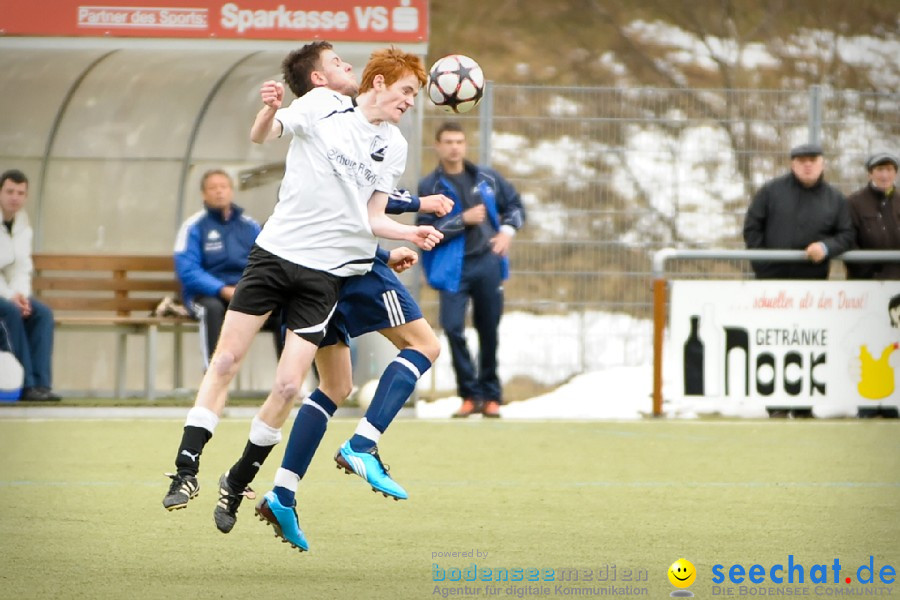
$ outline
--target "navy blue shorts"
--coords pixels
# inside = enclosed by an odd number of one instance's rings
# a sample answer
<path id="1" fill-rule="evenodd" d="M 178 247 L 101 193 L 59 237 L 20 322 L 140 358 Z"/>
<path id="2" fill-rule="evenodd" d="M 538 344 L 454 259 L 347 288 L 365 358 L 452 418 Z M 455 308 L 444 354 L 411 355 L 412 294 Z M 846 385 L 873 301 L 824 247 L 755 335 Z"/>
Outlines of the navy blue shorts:
<path id="1" fill-rule="evenodd" d="M 351 337 L 357 337 L 363 334 L 397 326 L 422 318 L 422 313 L 412 296 L 390 268 L 380 260 L 375 260 L 372 270 L 365 274 L 345 279 L 340 294 L 338 304 L 320 347 L 332 345 L 341 342 L 348 346 Z"/>

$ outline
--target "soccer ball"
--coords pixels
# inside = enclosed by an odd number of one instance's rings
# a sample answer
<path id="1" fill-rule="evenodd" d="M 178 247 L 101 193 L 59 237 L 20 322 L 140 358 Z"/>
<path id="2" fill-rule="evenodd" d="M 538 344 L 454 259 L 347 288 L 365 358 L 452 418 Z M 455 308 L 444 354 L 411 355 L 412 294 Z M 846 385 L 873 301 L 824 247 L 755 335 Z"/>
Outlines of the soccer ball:
<path id="1" fill-rule="evenodd" d="M 448 55 L 436 61 L 430 69 L 427 89 L 430 100 L 439 108 L 449 113 L 464 113 L 475 107 L 481 100 L 484 90 L 484 76 L 481 68 L 475 60 L 463 55 Z"/>
<path id="2" fill-rule="evenodd" d="M 363 410 L 367 410 L 373 399 L 379 383 L 379 379 L 372 379 L 363 384 L 357 393 L 356 398 L 359 407 Z"/>

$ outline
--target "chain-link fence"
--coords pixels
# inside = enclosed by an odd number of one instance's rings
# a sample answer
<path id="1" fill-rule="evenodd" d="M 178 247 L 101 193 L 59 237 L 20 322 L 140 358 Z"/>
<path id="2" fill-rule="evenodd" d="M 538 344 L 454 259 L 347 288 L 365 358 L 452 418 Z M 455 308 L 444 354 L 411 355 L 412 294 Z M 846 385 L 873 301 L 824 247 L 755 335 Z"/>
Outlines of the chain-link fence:
<path id="1" fill-rule="evenodd" d="M 557 384 L 575 374 L 612 365 L 641 364 L 650 361 L 651 323 L 650 265 L 652 253 L 663 247 L 704 248 L 742 248 L 743 217 L 753 192 L 768 179 L 789 171 L 788 148 L 807 141 L 820 141 L 826 152 L 826 179 L 848 194 L 866 183 L 865 157 L 876 149 L 900 149 L 900 95 L 831 90 L 815 86 L 807 90 L 721 90 L 629 88 L 587 88 L 489 85 L 483 104 L 473 114 L 458 117 L 467 132 L 470 160 L 491 164 L 507 177 L 522 194 L 529 221 L 513 242 L 511 276 L 506 286 L 506 314 L 501 329 L 501 371 L 509 397 L 528 395 L 545 386 Z M 669 269 L 687 276 L 743 277 L 749 270 L 744 263 L 722 262 L 674 264 Z M 423 128 L 423 174 L 434 168 L 433 133 L 445 115 L 428 109 Z M 426 287 L 420 295 L 428 321 L 437 326 L 437 295 Z"/>

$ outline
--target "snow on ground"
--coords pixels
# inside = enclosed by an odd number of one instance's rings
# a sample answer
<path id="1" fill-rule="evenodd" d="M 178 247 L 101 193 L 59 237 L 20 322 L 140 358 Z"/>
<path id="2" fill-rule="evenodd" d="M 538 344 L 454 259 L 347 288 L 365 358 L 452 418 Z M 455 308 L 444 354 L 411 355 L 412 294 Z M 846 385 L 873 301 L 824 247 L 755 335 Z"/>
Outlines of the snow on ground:
<path id="1" fill-rule="evenodd" d="M 527 377 L 544 384 L 564 383 L 552 391 L 534 398 L 505 405 L 501 409 L 501 416 L 512 419 L 637 419 L 652 411 L 651 393 L 652 387 L 652 322 L 625 314 L 595 312 L 537 315 L 520 312 L 506 313 L 501 321 L 498 359 L 502 383 L 517 377 Z M 424 389 L 448 390 L 456 387 L 445 336 L 441 336 L 443 346 L 442 353 L 432 371 L 419 384 Z M 417 401 L 416 413 L 419 418 L 448 418 L 459 408 L 462 400 L 454 395 L 431 402 Z M 477 353 L 477 334 L 470 328 L 466 333 L 473 354 Z"/>
<path id="2" fill-rule="evenodd" d="M 510 403 L 501 407 L 501 417 L 508 419 L 638 419 L 652 411 L 651 393 L 652 387 L 652 370 L 650 365 L 635 366 L 618 366 L 577 376 L 567 383 L 548 393 L 528 400 Z M 417 418 L 448 418 L 460 407 L 461 398 L 453 396 L 432 402 L 418 401 L 415 406 Z"/>
<path id="3" fill-rule="evenodd" d="M 504 314 L 500 325 L 498 359 L 500 379 L 505 383 L 516 377 L 527 377 L 542 384 L 551 385 L 562 383 L 579 374 L 622 365 L 650 365 L 652 358 L 652 325 L 650 320 L 635 318 L 625 314 L 594 311 L 572 312 L 555 315 L 536 315 L 512 310 Z M 420 382 L 420 390 L 450 390 L 455 388 L 455 377 L 445 336 L 441 335 L 442 351 L 436 363 Z M 476 357 L 478 349 L 476 331 L 468 327 L 466 334 L 471 352 Z"/>

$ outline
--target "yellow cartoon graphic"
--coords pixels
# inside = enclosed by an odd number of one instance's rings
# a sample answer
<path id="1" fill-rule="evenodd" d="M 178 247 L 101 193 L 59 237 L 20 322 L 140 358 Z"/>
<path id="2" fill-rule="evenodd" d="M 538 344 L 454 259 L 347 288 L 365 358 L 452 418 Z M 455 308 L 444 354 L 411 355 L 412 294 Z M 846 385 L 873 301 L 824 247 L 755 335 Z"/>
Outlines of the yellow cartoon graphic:
<path id="1" fill-rule="evenodd" d="M 873 400 L 878 400 L 888 397 L 895 391 L 895 376 L 893 367 L 888 362 L 892 352 L 898 348 L 899 344 L 895 343 L 884 348 L 880 357 L 876 360 L 869 351 L 866 345 L 860 346 L 861 376 L 857 388 L 860 395 L 865 398 Z"/>
<path id="2" fill-rule="evenodd" d="M 692 563 L 684 558 L 680 558 L 669 567 L 667 574 L 670 581 L 676 588 L 687 588 L 696 580 L 696 569 Z M 693 593 L 685 589 L 679 589 L 671 593 L 670 596 L 677 597 L 693 597 Z"/>

